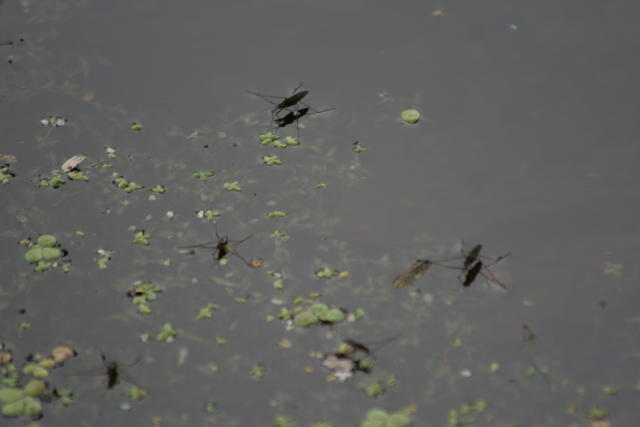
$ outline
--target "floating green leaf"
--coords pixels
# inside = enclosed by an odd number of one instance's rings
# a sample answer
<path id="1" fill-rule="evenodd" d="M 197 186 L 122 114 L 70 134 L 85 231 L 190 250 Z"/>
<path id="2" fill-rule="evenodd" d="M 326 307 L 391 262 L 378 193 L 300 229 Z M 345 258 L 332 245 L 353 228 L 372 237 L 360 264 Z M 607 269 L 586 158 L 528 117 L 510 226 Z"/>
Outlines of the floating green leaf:
<path id="1" fill-rule="evenodd" d="M 256 364 L 251 368 L 249 372 L 250 376 L 254 378 L 255 379 L 261 379 L 264 375 L 266 371 L 266 367 L 262 365 Z"/>
<path id="2" fill-rule="evenodd" d="M 37 240 L 37 244 L 44 247 L 53 247 L 57 244 L 57 240 L 55 236 L 48 234 L 44 234 L 39 236 Z"/>
<path id="3" fill-rule="evenodd" d="M 290 146 L 296 146 L 300 145 L 300 143 L 298 139 L 290 136 L 287 136 L 285 139 L 287 145 Z"/>
<path id="4" fill-rule="evenodd" d="M 267 217 L 272 218 L 281 217 L 285 217 L 286 215 L 287 214 L 283 211 L 272 211 L 268 213 L 267 212 Z"/>
<path id="5" fill-rule="evenodd" d="M 148 246 L 150 244 L 149 241 L 151 235 L 147 234 L 144 230 L 134 230 L 134 238 L 132 241 L 133 244 L 136 244 Z"/>
<path id="6" fill-rule="evenodd" d="M 192 174 L 193 177 L 202 181 L 205 181 L 210 177 L 214 176 L 216 174 L 212 171 L 199 171 L 201 172 L 196 172 Z"/>
<path id="7" fill-rule="evenodd" d="M 320 318 L 323 320 L 333 323 L 339 323 L 343 321 L 345 317 L 345 313 L 341 310 L 337 308 L 331 308 L 327 313 L 324 319 Z"/>
<path id="8" fill-rule="evenodd" d="M 355 142 L 354 142 L 352 150 L 353 152 L 358 153 L 363 152 L 368 150 L 369 149 L 363 146 L 357 141 Z"/>
<path id="9" fill-rule="evenodd" d="M 85 175 L 83 171 L 71 171 L 67 173 L 67 175 L 71 180 L 75 181 L 84 182 L 88 182 L 89 178 Z"/>
<path id="10" fill-rule="evenodd" d="M 599 408 L 595 407 L 597 408 L 591 408 L 587 417 L 593 420 L 598 420 L 606 418 L 609 414 L 608 410 L 604 408 Z"/>
<path id="11" fill-rule="evenodd" d="M 132 181 L 129 181 L 122 177 L 116 177 L 113 182 L 116 187 L 123 190 L 127 193 L 131 193 L 131 192 L 143 189 L 144 187 Z"/>
<path id="12" fill-rule="evenodd" d="M 31 248 L 25 253 L 25 258 L 27 262 L 32 263 L 36 263 L 42 260 L 43 259 L 42 252 L 42 247 L 38 245 L 36 245 Z"/>
<path id="13" fill-rule="evenodd" d="M 266 155 L 264 156 L 263 157 L 263 162 L 267 165 L 269 166 L 282 165 L 282 161 L 280 160 L 278 155 Z"/>
<path id="14" fill-rule="evenodd" d="M 36 397 L 42 394 L 46 389 L 46 385 L 44 381 L 36 379 L 33 379 L 27 383 L 24 387 L 24 393 L 29 396 Z"/>
<path id="15" fill-rule="evenodd" d="M 241 191 L 241 188 L 238 181 L 234 181 L 230 182 L 225 182 L 223 185 L 225 190 L 230 191 Z"/>
<path id="16" fill-rule="evenodd" d="M 258 137 L 260 140 L 262 145 L 268 145 L 280 139 L 279 136 L 274 133 L 270 131 L 267 131 L 269 132 L 259 134 Z"/>
<path id="17" fill-rule="evenodd" d="M 401 112 L 401 119 L 405 122 L 410 124 L 414 124 L 418 122 L 419 121 L 421 116 L 419 111 L 418 111 L 414 109 L 406 109 Z"/>
<path id="18" fill-rule="evenodd" d="M 611 275 L 617 278 L 618 278 L 622 277 L 623 265 L 621 264 L 614 263 L 607 261 L 605 264 L 604 274 Z"/>
<path id="19" fill-rule="evenodd" d="M 10 166 L 9 164 L 3 164 L 5 165 L 0 166 L 0 184 L 8 184 L 12 178 L 13 178 L 17 175 L 15 173 L 11 171 Z"/>
<path id="20" fill-rule="evenodd" d="M 126 395 L 129 398 L 137 401 L 141 400 L 147 396 L 147 392 L 143 389 L 134 385 L 127 390 Z"/>
<path id="21" fill-rule="evenodd" d="M 66 180 L 64 174 L 57 170 L 53 172 L 51 178 L 45 177 L 41 177 L 39 183 L 40 187 L 48 187 L 57 188 L 61 185 L 65 184 Z"/>
<path id="22" fill-rule="evenodd" d="M 170 323 L 165 323 L 163 326 L 163 331 L 158 334 L 156 338 L 158 341 L 162 341 L 167 343 L 171 343 L 175 338 L 178 334 L 178 331 L 175 330 Z"/>
<path id="23" fill-rule="evenodd" d="M 294 420 L 290 417 L 283 415 L 278 415 L 274 418 L 273 425 L 275 427 L 297 427 L 297 425 Z"/>
<path id="24" fill-rule="evenodd" d="M 9 387 L 0 388 L 0 402 L 5 403 L 11 403 L 17 401 L 23 397 L 23 393 L 22 389 Z"/>
<path id="25" fill-rule="evenodd" d="M 209 319 L 213 318 L 212 310 L 216 310 L 219 306 L 214 303 L 210 303 L 206 306 L 201 308 L 198 315 L 196 316 L 196 320 Z"/>
<path id="26" fill-rule="evenodd" d="M 143 283 L 137 283 L 132 290 L 130 290 L 127 294 L 132 300 L 133 304 L 138 306 L 138 309 L 141 314 L 151 314 L 151 310 L 149 303 L 157 298 L 158 294 L 164 290 L 150 281 Z"/>
<path id="27" fill-rule="evenodd" d="M 312 313 L 313 312 L 307 311 L 303 311 L 294 316 L 293 320 L 294 324 L 301 327 L 307 327 L 319 322 L 319 318 Z"/>
<path id="28" fill-rule="evenodd" d="M 135 122 L 133 122 L 131 126 L 131 129 L 134 131 L 141 131 L 143 128 L 142 124 Z"/>

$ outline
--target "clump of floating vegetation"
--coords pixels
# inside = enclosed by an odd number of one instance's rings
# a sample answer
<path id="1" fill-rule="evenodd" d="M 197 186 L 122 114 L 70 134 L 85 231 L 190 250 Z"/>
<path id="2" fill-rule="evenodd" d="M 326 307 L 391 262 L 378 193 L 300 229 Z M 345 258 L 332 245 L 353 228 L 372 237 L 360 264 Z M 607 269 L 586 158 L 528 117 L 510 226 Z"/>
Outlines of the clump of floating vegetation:
<path id="1" fill-rule="evenodd" d="M 12 178 L 13 178 L 17 175 L 10 169 L 10 165 L 8 163 L 1 166 L 0 167 L 0 183 L 3 184 L 8 184 Z"/>
<path id="2" fill-rule="evenodd" d="M 117 188 L 123 190 L 127 193 L 130 193 L 135 191 L 144 189 L 144 186 L 142 186 L 133 181 L 128 181 L 123 177 L 116 173 L 114 178 L 113 183 Z"/>
<path id="3" fill-rule="evenodd" d="M 365 420 L 361 423 L 360 427 L 408 427 L 412 424 L 410 416 L 405 411 L 401 411 L 390 413 L 382 409 L 375 408 L 368 411 Z"/>
<path id="4" fill-rule="evenodd" d="M 306 299 L 299 298 L 294 301 L 295 307 L 291 308 L 283 307 L 278 314 L 277 317 L 285 321 L 290 322 L 299 327 L 308 327 L 315 324 L 334 324 L 342 322 L 347 318 L 348 313 L 343 309 L 330 306 L 324 303 Z M 354 314 L 349 320 L 354 320 L 358 317 Z"/>
<path id="5" fill-rule="evenodd" d="M 76 356 L 76 351 L 66 345 L 60 345 L 53 348 L 49 356 L 38 354 L 31 356 L 28 363 L 20 371 L 14 362 L 12 352 L 3 346 L 0 346 L 0 374 L 3 378 L 4 386 L 0 388 L 0 402 L 2 406 L 2 414 L 7 417 L 17 417 L 22 416 L 35 417 L 41 414 L 43 404 L 59 397 L 64 397 L 63 404 L 67 405 L 72 402 L 70 390 L 63 390 L 63 396 L 55 390 L 48 391 L 50 384 L 44 380 L 53 369 L 62 365 L 66 361 Z"/>
<path id="6" fill-rule="evenodd" d="M 144 314 L 151 314 L 150 302 L 155 300 L 158 294 L 162 292 L 163 289 L 151 282 L 144 282 L 138 281 L 134 284 L 134 288 L 127 292 L 127 296 L 131 299 L 133 304 L 138 306 L 139 313 Z"/>
<path id="7" fill-rule="evenodd" d="M 24 256 L 26 261 L 31 264 L 35 264 L 35 271 L 44 271 L 57 266 L 62 266 L 64 271 L 66 272 L 70 266 L 70 263 L 59 263 L 58 261 L 67 255 L 67 251 L 60 246 L 55 236 L 48 234 L 42 234 L 37 239 L 36 243 L 34 243 L 29 239 L 23 239 L 20 243 L 28 247 L 28 249 Z"/>

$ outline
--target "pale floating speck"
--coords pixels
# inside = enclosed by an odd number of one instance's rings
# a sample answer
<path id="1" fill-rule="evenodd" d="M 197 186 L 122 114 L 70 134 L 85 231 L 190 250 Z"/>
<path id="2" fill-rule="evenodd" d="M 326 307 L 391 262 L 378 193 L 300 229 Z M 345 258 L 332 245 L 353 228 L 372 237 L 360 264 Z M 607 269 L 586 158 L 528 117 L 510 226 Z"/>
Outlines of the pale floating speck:
<path id="1" fill-rule="evenodd" d="M 460 371 L 460 376 L 467 378 L 472 376 L 472 374 L 470 370 L 466 368 Z"/>
<path id="2" fill-rule="evenodd" d="M 86 156 L 82 155 L 74 155 L 63 163 L 61 167 L 62 170 L 66 173 L 67 173 L 71 171 L 76 168 L 82 162 L 86 159 Z"/>
<path id="3" fill-rule="evenodd" d="M 410 124 L 414 124 L 418 122 L 420 119 L 420 112 L 414 109 L 407 109 L 401 112 L 401 119 L 405 122 Z"/>
<path id="4" fill-rule="evenodd" d="M 514 24 L 510 24 L 508 27 L 508 30 L 511 31 L 516 31 L 518 30 L 518 26 Z"/>

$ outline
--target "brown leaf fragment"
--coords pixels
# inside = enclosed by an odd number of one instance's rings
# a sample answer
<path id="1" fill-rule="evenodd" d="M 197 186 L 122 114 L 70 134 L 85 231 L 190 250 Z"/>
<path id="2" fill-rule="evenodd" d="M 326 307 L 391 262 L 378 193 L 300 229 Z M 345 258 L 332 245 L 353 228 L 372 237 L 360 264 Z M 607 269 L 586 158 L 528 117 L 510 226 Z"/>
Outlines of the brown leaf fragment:
<path id="1" fill-rule="evenodd" d="M 417 278 L 418 278 L 432 265 L 431 261 L 427 260 L 419 260 L 415 263 L 406 271 L 397 276 L 396 277 L 393 282 L 393 286 L 396 288 L 404 288 L 409 286 L 413 284 Z"/>
<path id="2" fill-rule="evenodd" d="M 82 155 L 74 155 L 63 163 L 61 167 L 62 170 L 66 173 L 67 173 L 71 171 L 77 167 L 80 163 L 86 159 L 86 156 Z"/>

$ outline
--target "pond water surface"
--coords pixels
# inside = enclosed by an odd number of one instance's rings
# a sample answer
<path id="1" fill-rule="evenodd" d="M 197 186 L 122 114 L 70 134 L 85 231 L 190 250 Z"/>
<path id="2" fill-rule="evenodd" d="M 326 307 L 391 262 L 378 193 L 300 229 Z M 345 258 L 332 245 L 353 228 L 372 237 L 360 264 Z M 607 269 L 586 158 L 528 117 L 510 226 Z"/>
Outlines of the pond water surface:
<path id="1" fill-rule="evenodd" d="M 41 425 L 292 426 L 360 426 L 372 408 L 409 414 L 414 426 L 589 426 L 593 409 L 607 410 L 602 422 L 629 427 L 637 418 L 640 317 L 637 310 L 640 245 L 638 230 L 640 175 L 637 167 L 639 127 L 637 2 L 480 2 L 266 1 L 211 2 L 25 0 L 0 2 L 0 42 L 14 41 L 0 47 L 0 153 L 12 174 L 0 189 L 0 336 L 21 371 L 26 356 L 68 343 L 79 355 L 50 372 L 48 389 L 73 389 L 75 403 L 43 402 Z M 481 243 L 486 257 L 508 256 L 490 268 L 507 290 L 482 277 L 463 288 L 456 270 L 433 266 L 408 289 L 395 289 L 392 280 L 419 259 L 443 260 L 459 255 L 462 242 L 466 251 Z M 340 383 L 313 353 L 336 353 L 342 338 L 370 346 L 374 367 Z M 270 103 L 246 91 L 288 97 L 301 83 L 312 113 L 288 127 L 273 129 Z M 20 240 L 54 234 L 71 263 L 40 272 L 26 261 Z M 264 259 L 261 268 L 250 268 L 232 253 L 219 266 L 209 250 L 189 252 L 178 248 L 215 239 L 213 223 L 197 211 L 215 210 L 218 233 L 234 241 L 253 235 L 235 249 L 245 260 Z M 342 322 L 299 328 L 276 317 L 286 309 L 305 308 L 314 300 L 352 315 Z M 137 402 L 124 394 L 133 386 L 124 380 L 107 390 L 105 376 L 85 374 L 103 366 L 101 354 L 122 364 L 128 378 L 148 394 Z M 76 153 L 88 157 L 80 166 L 89 181 L 68 180 L 56 189 L 41 184 Z M 136 285 L 150 282 L 162 289 L 143 315 L 130 297 Z M 258 136 L 271 129 L 282 138 L 299 136 L 299 146 L 262 145 Z M 409 107 L 421 111 L 421 120 L 413 126 L 400 121 L 400 113 Z M 171 343 L 156 339 L 167 322 L 179 333 Z M 136 183 L 145 188 L 126 193 L 116 178 Z M 148 245 L 132 243 L 137 230 L 150 235 Z M 65 118 L 64 126 L 43 126 L 41 119 Z M 4 418 L 3 425 L 22 425 L 29 417 Z M 266 166 L 262 156 L 277 155 L 283 164 Z M 212 318 L 197 316 L 208 306 Z M 323 269 L 337 277 L 318 278 Z M 241 192 L 224 187 L 236 181 Z"/>

